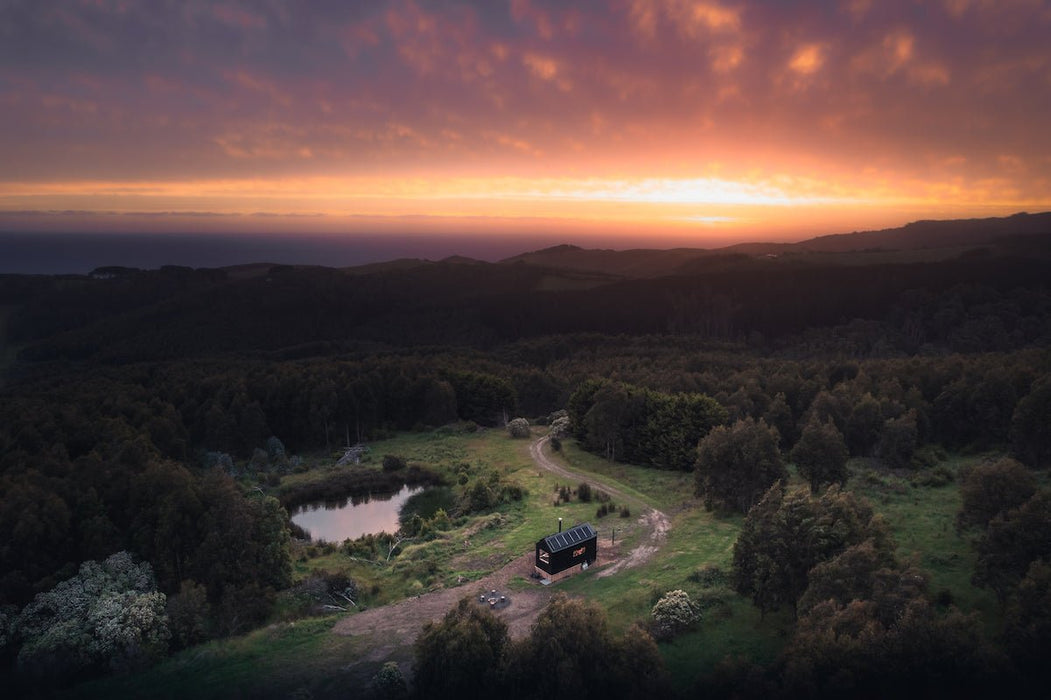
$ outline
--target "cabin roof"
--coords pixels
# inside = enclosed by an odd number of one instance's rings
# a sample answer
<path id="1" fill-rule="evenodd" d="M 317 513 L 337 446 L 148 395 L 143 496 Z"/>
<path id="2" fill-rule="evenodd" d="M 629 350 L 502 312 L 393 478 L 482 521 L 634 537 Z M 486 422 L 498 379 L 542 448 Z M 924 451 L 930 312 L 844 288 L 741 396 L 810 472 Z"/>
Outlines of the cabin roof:
<path id="1" fill-rule="evenodd" d="M 588 539 L 596 538 L 597 534 L 593 527 L 588 523 L 582 523 L 562 532 L 553 534 L 545 537 L 541 540 L 545 549 L 549 552 L 553 553 L 576 545 Z"/>

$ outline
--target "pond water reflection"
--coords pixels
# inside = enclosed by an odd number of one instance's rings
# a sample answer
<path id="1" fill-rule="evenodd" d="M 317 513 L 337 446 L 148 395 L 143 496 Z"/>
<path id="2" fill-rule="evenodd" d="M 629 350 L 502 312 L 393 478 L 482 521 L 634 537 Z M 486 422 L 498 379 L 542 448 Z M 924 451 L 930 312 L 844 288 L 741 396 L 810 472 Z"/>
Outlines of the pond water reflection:
<path id="1" fill-rule="evenodd" d="M 350 499 L 337 503 L 324 503 L 310 504 L 294 509 L 291 514 L 291 521 L 310 533 L 314 541 L 341 542 L 346 539 L 356 539 L 362 535 L 383 532 L 394 533 L 399 527 L 399 512 L 404 503 L 414 494 L 423 491 L 424 487 L 407 485 L 395 494 L 372 494 L 365 497 Z"/>

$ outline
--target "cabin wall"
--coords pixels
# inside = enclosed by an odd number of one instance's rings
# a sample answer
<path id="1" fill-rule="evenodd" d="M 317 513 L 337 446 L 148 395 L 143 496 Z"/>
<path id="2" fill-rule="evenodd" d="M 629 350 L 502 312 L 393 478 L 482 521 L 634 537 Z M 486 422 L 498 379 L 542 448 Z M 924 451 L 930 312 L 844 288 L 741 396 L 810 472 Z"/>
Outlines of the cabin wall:
<path id="1" fill-rule="evenodd" d="M 543 562 L 540 557 L 543 550 L 539 542 L 536 547 L 535 568 L 544 575 L 552 580 L 556 580 L 572 573 L 579 570 L 581 563 L 585 562 L 594 563 L 597 559 L 597 536 L 581 542 L 576 546 L 548 554 L 548 562 Z"/>

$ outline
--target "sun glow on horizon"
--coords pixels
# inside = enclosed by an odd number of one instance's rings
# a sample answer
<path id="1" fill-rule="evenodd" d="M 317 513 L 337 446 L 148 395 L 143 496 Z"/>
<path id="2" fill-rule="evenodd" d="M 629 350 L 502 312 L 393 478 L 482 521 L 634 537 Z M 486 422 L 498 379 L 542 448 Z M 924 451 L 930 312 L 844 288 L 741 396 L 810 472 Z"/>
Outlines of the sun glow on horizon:
<path id="1" fill-rule="evenodd" d="M 883 184 L 826 183 L 814 178 L 779 175 L 746 179 L 711 178 L 633 178 L 417 177 L 392 178 L 358 177 L 331 177 L 224 179 L 192 181 L 98 181 L 0 184 L 0 217 L 16 215 L 97 214 L 107 215 L 253 217 L 404 217 L 513 219 L 523 218 L 594 222 L 626 221 L 670 228 L 699 222 L 708 227 L 771 223 L 785 216 L 786 211 L 901 209 L 942 209 L 964 195 L 984 212 L 990 209 L 1006 212 L 1040 206 L 1041 202 L 990 199 L 986 191 L 963 192 L 955 183 L 927 183 L 905 194 Z"/>

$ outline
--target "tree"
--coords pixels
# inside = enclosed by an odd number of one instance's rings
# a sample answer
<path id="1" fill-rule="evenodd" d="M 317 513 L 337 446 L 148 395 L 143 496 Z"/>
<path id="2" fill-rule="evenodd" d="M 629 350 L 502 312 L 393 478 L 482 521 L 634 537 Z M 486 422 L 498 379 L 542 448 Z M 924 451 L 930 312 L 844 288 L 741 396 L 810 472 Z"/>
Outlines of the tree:
<path id="1" fill-rule="evenodd" d="M 167 610 L 170 629 L 177 648 L 185 648 L 203 641 L 209 637 L 210 608 L 207 598 L 207 591 L 203 586 L 191 580 L 183 580 L 177 593 L 167 598 Z"/>
<path id="2" fill-rule="evenodd" d="M 870 454 L 878 442 L 884 422 L 883 413 L 880 403 L 869 393 L 865 393 L 855 404 L 847 423 L 846 437 L 851 455 L 866 456 Z"/>
<path id="3" fill-rule="evenodd" d="M 836 556 L 852 545 L 871 539 L 873 547 L 879 552 L 889 552 L 891 548 L 886 526 L 867 503 L 832 485 L 818 498 L 800 490 L 786 491 L 776 483 L 748 513 L 734 547 L 733 558 L 733 584 L 736 592 L 750 597 L 763 614 L 789 604 L 794 608 L 809 584 L 809 573 L 815 566 Z"/>
<path id="4" fill-rule="evenodd" d="M 628 459 L 660 469 L 688 471 L 694 467 L 698 442 L 707 435 L 713 428 L 726 420 L 726 411 L 717 401 L 706 395 L 694 393 L 663 394 L 656 392 L 645 392 L 644 397 L 645 407 L 644 411 L 645 421 L 638 432 L 638 445 L 629 445 L 632 449 Z"/>
<path id="5" fill-rule="evenodd" d="M 414 643 L 415 675 L 414 684 L 418 695 L 426 697 L 488 698 L 497 694 L 503 682 L 509 644 L 507 625 L 488 610 L 469 598 L 464 598 L 437 623 L 428 621 Z"/>
<path id="6" fill-rule="evenodd" d="M 1051 393 L 1051 375 L 1045 375 L 1033 384 L 1029 394 L 1020 400 L 1015 408 L 1011 419 L 1010 434 L 1013 454 L 1028 465 L 1040 469 L 1051 466 Z"/>
<path id="7" fill-rule="evenodd" d="M 767 424 L 777 429 L 780 437 L 780 445 L 786 447 L 796 438 L 796 426 L 792 409 L 788 404 L 784 392 L 778 392 L 770 402 L 762 416 Z"/>
<path id="8" fill-rule="evenodd" d="M 848 450 L 842 435 L 830 419 L 822 423 L 812 418 L 804 429 L 800 439 L 791 451 L 791 458 L 796 464 L 801 475 L 810 481 L 811 492 L 816 494 L 821 486 L 833 483 L 845 484 L 848 475 L 847 466 Z"/>
<path id="9" fill-rule="evenodd" d="M 1006 617 L 1004 639 L 1013 659 L 1027 675 L 1047 677 L 1051 672 L 1046 666 L 1046 652 L 1051 646 L 1051 565 L 1045 560 L 1039 560 L 1032 563 L 1018 588 L 1018 594 Z"/>
<path id="10" fill-rule="evenodd" d="M 997 515 L 1011 509 L 1019 507 L 1033 496 L 1037 489 L 1037 483 L 1033 474 L 1020 463 L 1010 458 L 1005 458 L 992 463 L 983 463 L 973 468 L 964 476 L 961 486 L 962 506 L 956 521 L 960 527 L 976 526 L 984 528 Z"/>
<path id="11" fill-rule="evenodd" d="M 696 465 L 696 492 L 704 496 L 706 509 L 718 505 L 746 513 L 775 482 L 788 478 L 780 456 L 777 431 L 769 426 L 761 419 L 757 422 L 750 418 L 738 421 L 731 427 L 717 426 L 699 443 Z"/>
<path id="12" fill-rule="evenodd" d="M 570 421 L 570 430 L 573 436 L 582 441 L 584 441 L 587 431 L 584 418 L 595 402 L 595 394 L 609 381 L 604 379 L 590 378 L 580 383 L 571 395 L 567 404 L 567 415 Z"/>
<path id="13" fill-rule="evenodd" d="M 610 461 L 616 461 L 618 456 L 625 460 L 625 447 L 633 442 L 630 432 L 641 423 L 643 417 L 638 394 L 623 384 L 607 383 L 599 388 L 594 395 L 594 402 L 585 415 L 583 421 L 585 429 L 584 444 L 591 451 L 602 454 Z"/>
<path id="14" fill-rule="evenodd" d="M 911 410 L 898 417 L 886 420 L 881 435 L 877 450 L 877 456 L 888 466 L 892 468 L 908 468 L 911 464 L 912 456 L 916 448 L 918 436 L 916 417 L 915 412 Z"/>
<path id="15" fill-rule="evenodd" d="M 786 646 L 781 660 L 783 691 L 786 697 L 942 697 L 986 695 L 994 690 L 994 682 L 1002 668 L 1002 659 L 984 643 L 981 624 L 976 615 L 964 615 L 955 610 L 940 616 L 924 598 L 908 600 L 899 614 L 888 620 L 881 620 L 876 603 L 870 600 L 855 600 L 844 605 L 830 600 L 817 605 L 799 620 L 794 637 Z"/>
<path id="16" fill-rule="evenodd" d="M 136 563 L 128 552 L 119 552 L 102 561 L 83 562 L 77 575 L 36 596 L 21 612 L 15 626 L 22 643 L 18 655 L 19 668 L 38 675 L 51 674 L 63 675 L 107 669 L 122 670 L 142 666 L 158 659 L 166 653 L 170 636 L 165 608 L 166 597 L 157 590 L 149 563 Z"/>
<path id="17" fill-rule="evenodd" d="M 830 600 L 843 607 L 856 600 L 872 601 L 875 606 L 874 615 L 884 624 L 889 624 L 902 614 L 908 601 L 923 598 L 927 589 L 927 574 L 913 567 L 900 567 L 888 550 L 877 548 L 873 539 L 846 548 L 838 555 L 813 567 L 808 574 L 808 587 L 800 599 L 797 609 L 804 615 L 821 603 Z"/>
<path id="18" fill-rule="evenodd" d="M 635 627 L 623 638 L 618 639 L 610 632 L 605 612 L 593 602 L 572 599 L 561 593 L 554 596 L 538 617 L 531 630 L 530 636 L 515 646 L 511 665 L 512 696 L 604 698 L 660 696 L 666 685 L 662 659 L 650 635 Z"/>
<path id="19" fill-rule="evenodd" d="M 977 544 L 978 557 L 973 581 L 978 585 L 991 588 L 1003 602 L 1026 573 L 1033 562 L 1039 559 L 1051 559 L 1051 489 L 1045 489 L 1038 492 L 1018 508 L 1002 513 L 991 520 L 985 534 Z"/>

